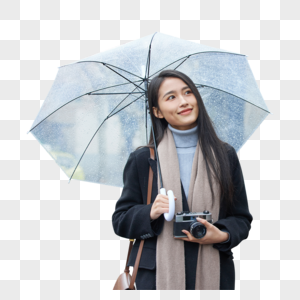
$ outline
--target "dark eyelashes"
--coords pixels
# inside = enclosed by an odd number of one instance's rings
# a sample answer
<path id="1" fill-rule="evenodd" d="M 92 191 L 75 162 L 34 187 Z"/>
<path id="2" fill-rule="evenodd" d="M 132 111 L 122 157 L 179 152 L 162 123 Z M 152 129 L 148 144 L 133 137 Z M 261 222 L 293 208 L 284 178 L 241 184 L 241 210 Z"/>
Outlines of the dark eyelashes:
<path id="1" fill-rule="evenodd" d="M 167 100 L 171 99 L 169 98 L 171 97 L 175 97 L 172 95 L 168 97 Z M 185 91 L 191 93 L 193 92 L 190 90 Z"/>

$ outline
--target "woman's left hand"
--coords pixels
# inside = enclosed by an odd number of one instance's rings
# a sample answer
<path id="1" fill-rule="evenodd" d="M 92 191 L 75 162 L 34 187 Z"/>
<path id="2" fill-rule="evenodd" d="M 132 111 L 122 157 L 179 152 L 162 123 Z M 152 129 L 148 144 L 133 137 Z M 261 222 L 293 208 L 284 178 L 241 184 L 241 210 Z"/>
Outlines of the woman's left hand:
<path id="1" fill-rule="evenodd" d="M 203 224 L 206 228 L 206 234 L 203 238 L 198 239 L 192 236 L 190 232 L 186 230 L 181 231 L 187 235 L 187 237 L 181 238 L 173 238 L 175 239 L 187 241 L 194 242 L 201 244 L 210 244 L 219 243 L 227 240 L 229 236 L 227 232 L 224 232 L 218 229 L 217 227 L 203 219 L 197 217 L 197 221 Z"/>

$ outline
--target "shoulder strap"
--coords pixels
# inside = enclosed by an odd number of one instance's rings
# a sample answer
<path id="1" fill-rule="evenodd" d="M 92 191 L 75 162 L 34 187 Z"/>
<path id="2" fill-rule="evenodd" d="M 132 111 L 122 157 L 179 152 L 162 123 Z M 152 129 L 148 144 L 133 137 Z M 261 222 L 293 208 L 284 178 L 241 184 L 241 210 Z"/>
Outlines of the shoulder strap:
<path id="1" fill-rule="evenodd" d="M 144 242 L 143 238 L 140 243 L 139 249 L 137 255 L 135 263 L 131 280 L 129 288 L 131 291 L 133 288 L 136 277 L 141 256 L 144 243 Z M 151 167 L 149 165 L 149 170 L 148 189 L 147 200 L 147 204 L 148 206 L 151 202 L 151 197 L 153 178 L 153 171 Z M 150 155 L 151 159 L 154 159 L 154 149 L 150 147 Z M 129 242 L 132 243 L 132 242 L 133 241 Z"/>
<path id="2" fill-rule="evenodd" d="M 151 203 L 152 183 L 153 185 L 153 171 L 151 167 L 149 165 L 149 171 L 148 188 L 147 201 L 147 205 Z M 152 148 L 150 148 L 150 155 L 151 159 L 155 160 L 154 159 L 154 149 Z"/>

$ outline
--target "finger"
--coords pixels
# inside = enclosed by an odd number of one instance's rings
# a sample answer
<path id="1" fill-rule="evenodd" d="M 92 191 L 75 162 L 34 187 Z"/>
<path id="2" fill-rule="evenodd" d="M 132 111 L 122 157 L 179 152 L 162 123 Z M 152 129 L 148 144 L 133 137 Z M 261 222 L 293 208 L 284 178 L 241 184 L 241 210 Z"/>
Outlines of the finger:
<path id="1" fill-rule="evenodd" d="M 180 240 L 189 241 L 189 239 L 187 238 L 178 238 L 174 237 L 174 239 Z"/>
<path id="2" fill-rule="evenodd" d="M 160 194 L 159 193 L 158 198 L 160 198 L 164 199 L 169 200 L 169 197 L 166 195 Z M 178 199 L 177 198 L 174 194 L 174 199 Z"/>
<path id="3" fill-rule="evenodd" d="M 168 196 L 167 195 L 159 194 L 156 199 L 159 200 L 159 199 L 164 200 L 162 199 L 167 200 L 168 200 Z"/>
<path id="4" fill-rule="evenodd" d="M 158 214 L 162 215 L 160 214 L 164 213 L 169 213 L 169 208 L 162 208 L 158 210 Z"/>
<path id="5" fill-rule="evenodd" d="M 155 210 L 155 213 L 159 215 L 163 214 L 164 213 L 168 213 L 169 212 L 169 208 L 159 208 Z"/>
<path id="6" fill-rule="evenodd" d="M 161 203 L 169 204 L 169 199 L 160 199 L 156 202 Z M 173 199 L 175 200 L 178 198 Z"/>
<path id="7" fill-rule="evenodd" d="M 166 195 L 166 197 L 161 197 L 157 199 L 158 201 L 166 203 L 169 203 L 169 199 Z"/>
<path id="8" fill-rule="evenodd" d="M 186 230 L 183 230 L 181 231 L 187 235 L 187 239 L 190 241 L 193 240 L 194 237 L 192 236 L 190 232 Z"/>
<path id="9" fill-rule="evenodd" d="M 207 222 L 208 221 L 201 218 L 197 217 L 196 219 L 198 219 L 196 220 L 200 222 L 207 228 L 212 225 L 211 223 Z"/>
<path id="10" fill-rule="evenodd" d="M 163 204 L 169 204 L 169 201 L 165 199 L 158 199 L 154 202 L 157 204 L 165 203 Z"/>
<path id="11" fill-rule="evenodd" d="M 157 203 L 156 207 L 157 205 L 157 208 L 168 208 L 169 206 L 169 204 L 167 203 Z"/>

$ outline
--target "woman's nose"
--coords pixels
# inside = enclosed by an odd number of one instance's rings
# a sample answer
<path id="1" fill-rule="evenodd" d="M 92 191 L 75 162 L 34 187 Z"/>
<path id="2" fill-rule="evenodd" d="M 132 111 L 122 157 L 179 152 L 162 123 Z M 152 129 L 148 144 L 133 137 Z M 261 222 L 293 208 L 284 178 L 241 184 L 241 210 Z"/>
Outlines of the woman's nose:
<path id="1" fill-rule="evenodd" d="M 180 95 L 179 97 L 180 101 L 180 105 L 187 104 L 188 103 L 183 95 Z"/>

